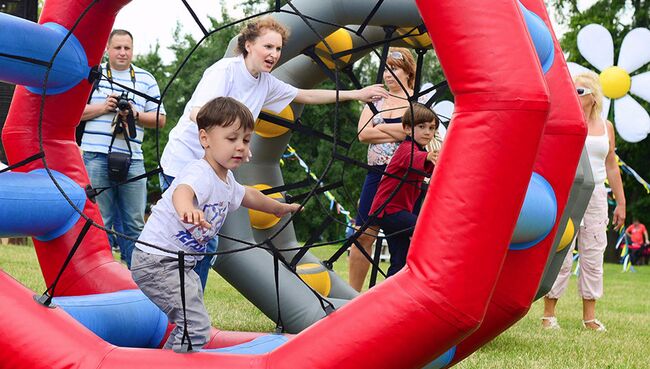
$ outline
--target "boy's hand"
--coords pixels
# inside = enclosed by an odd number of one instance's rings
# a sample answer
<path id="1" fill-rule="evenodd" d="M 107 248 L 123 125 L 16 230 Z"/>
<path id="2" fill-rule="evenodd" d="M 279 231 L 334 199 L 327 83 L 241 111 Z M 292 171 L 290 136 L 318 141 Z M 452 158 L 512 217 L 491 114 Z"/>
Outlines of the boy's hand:
<path id="1" fill-rule="evenodd" d="M 437 162 L 439 154 L 439 150 L 433 150 L 427 153 L 427 160 L 433 163 L 434 165 L 438 163 Z"/>
<path id="2" fill-rule="evenodd" d="M 281 206 L 280 206 L 276 212 L 274 212 L 274 216 L 281 217 L 286 214 L 291 213 L 297 212 L 300 208 L 300 204 L 292 204 L 280 203 Z"/>
<path id="3" fill-rule="evenodd" d="M 181 215 L 180 220 L 185 223 L 192 224 L 200 226 L 204 228 L 211 229 L 211 224 L 205 220 L 204 214 L 201 210 L 197 209 L 188 209 L 180 212 Z"/>

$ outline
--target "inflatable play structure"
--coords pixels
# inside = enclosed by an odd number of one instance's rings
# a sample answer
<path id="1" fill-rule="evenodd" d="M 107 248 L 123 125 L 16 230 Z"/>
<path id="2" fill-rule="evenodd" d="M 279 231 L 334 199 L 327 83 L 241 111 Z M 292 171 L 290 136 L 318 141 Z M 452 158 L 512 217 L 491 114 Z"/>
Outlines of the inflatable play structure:
<path id="1" fill-rule="evenodd" d="M 580 106 L 542 0 L 473 2 L 468 0 L 371 2 L 359 0 L 293 1 L 271 15 L 289 27 L 293 36 L 285 46 L 276 76 L 298 87 L 310 88 L 327 77 L 327 69 L 349 65 L 370 51 L 365 46 L 386 44 L 386 24 L 401 30 L 425 25 L 429 35 L 394 40 L 419 48 L 428 47 L 430 37 L 455 98 L 455 112 L 414 233 L 405 269 L 360 296 L 316 258 L 299 252 L 291 221 L 243 210 L 228 216 L 218 251 L 231 253 L 218 256 L 215 269 L 263 312 L 295 336 L 213 330 L 207 351 L 185 354 L 158 349 L 169 330 L 166 318 L 135 286 L 127 269 L 113 259 L 97 206 L 86 197 L 89 182 L 73 136 L 91 88 L 91 80 L 117 13 L 128 1 L 49 1 L 44 8 L 38 25 L 0 13 L 0 80 L 18 84 L 2 137 L 12 171 L 0 173 L 0 236 L 32 235 L 48 292 L 41 297 L 0 270 L 0 339 L 3 368 L 120 368 L 125 367 L 186 368 L 439 368 L 455 364 L 508 328 L 526 314 L 534 298 L 553 280 L 589 197 L 589 169 L 584 160 L 576 172 L 587 133 Z M 259 123 L 253 143 L 254 159 L 235 174 L 241 183 L 265 189 L 281 188 L 284 184 L 278 162 L 294 130 L 302 107 L 293 105 L 279 116 L 292 124 Z M 298 269 L 325 268 L 311 288 L 284 265 L 276 266 L 279 258 L 292 259 L 298 255 Z M 308 57 L 309 50 L 318 56 L 333 54 L 330 60 Z M 282 190 L 268 195 L 282 197 Z"/>

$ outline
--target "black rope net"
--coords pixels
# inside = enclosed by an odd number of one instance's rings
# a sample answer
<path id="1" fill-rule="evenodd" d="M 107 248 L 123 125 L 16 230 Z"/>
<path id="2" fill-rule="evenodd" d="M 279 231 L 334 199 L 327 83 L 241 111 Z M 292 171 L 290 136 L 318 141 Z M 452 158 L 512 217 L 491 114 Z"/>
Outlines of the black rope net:
<path id="1" fill-rule="evenodd" d="M 274 13 L 286 13 L 300 17 L 307 27 L 313 31 L 328 50 L 334 60 L 350 54 L 365 51 L 375 55 L 380 60 L 376 82 L 381 82 L 386 63 L 388 49 L 391 42 L 425 33 L 424 25 L 420 25 L 400 34 L 395 33 L 396 27 L 384 26 L 386 38 L 380 42 L 370 42 L 363 37 L 363 32 L 383 2 L 379 0 L 360 26 L 354 29 L 338 24 L 323 21 L 304 14 L 288 0 L 283 8 L 278 0 L 271 9 L 225 24 L 210 31 L 202 24 L 189 4 L 182 0 L 184 5 L 203 32 L 203 36 L 189 52 L 163 88 L 159 99 L 144 94 L 127 85 L 111 82 L 132 94 L 140 96 L 158 105 L 158 113 L 168 91 L 193 54 L 209 36 L 259 17 Z M 304 135 L 328 142 L 331 148 L 331 156 L 321 173 L 315 175 L 316 179 L 308 175 L 300 182 L 268 189 L 262 192 L 268 195 L 273 193 L 284 192 L 286 201 L 298 203 L 303 207 L 310 202 L 316 203 L 316 208 L 324 214 L 324 220 L 319 229 L 323 229 L 333 224 L 338 224 L 344 228 L 353 226 L 333 215 L 328 204 L 329 200 L 323 198 L 323 193 L 335 189 L 351 204 L 357 203 L 345 179 L 345 169 L 336 174 L 332 169 L 334 162 L 339 161 L 348 166 L 355 166 L 369 171 L 377 169 L 349 156 L 352 148 L 358 141 L 359 130 L 356 136 L 345 139 L 340 136 L 338 92 L 333 116 L 318 122 L 286 121 L 281 118 L 263 114 L 259 117 L 290 129 L 297 135 Z M 332 256 L 321 263 L 330 270 L 336 261 L 351 247 L 357 247 L 373 267 L 373 283 L 377 273 L 387 276 L 379 266 L 378 258 L 370 256 L 357 241 L 359 237 L 368 231 L 376 216 L 398 192 L 402 186 L 413 186 L 406 182 L 405 174 L 392 192 L 388 198 L 364 224 L 357 224 L 351 237 L 318 242 L 320 232 L 314 232 L 302 247 L 280 249 L 274 243 L 275 238 L 298 217 L 305 216 L 300 212 L 293 214 L 289 220 L 276 227 L 273 234 L 263 241 L 257 243 L 245 241 L 229 235 L 220 233 L 221 238 L 237 242 L 241 246 L 235 249 L 213 253 L 181 252 L 174 254 L 178 260 L 181 283 L 183 279 L 184 256 L 198 256 L 209 257 L 260 248 L 273 254 L 278 315 L 275 332 L 284 332 L 280 310 L 278 270 L 283 267 L 300 279 L 295 267 L 309 249 L 333 245 L 340 245 Z M 85 224 L 67 258 L 62 265 L 57 277 L 38 300 L 49 307 L 59 279 L 90 228 L 95 227 L 113 236 L 139 243 L 166 252 L 172 253 L 160 246 L 140 241 L 96 223 L 74 204 L 52 174 L 43 147 L 42 124 L 48 77 L 58 53 L 87 13 L 100 0 L 94 0 L 85 9 L 63 39 L 50 60 L 26 60 L 47 67 L 42 88 L 39 120 L 38 125 L 39 153 L 0 171 L 1 173 L 40 159 L 50 178 L 71 207 L 85 220 Z M 363 46 L 336 53 L 327 42 L 324 35 L 319 34 L 312 26 L 316 23 L 326 24 L 354 33 L 366 42 Z M 320 66 L 322 71 L 336 86 L 337 92 L 344 77 L 357 88 L 362 87 L 350 64 L 330 70 L 315 53 L 313 47 L 303 51 Z M 439 99 L 446 86 L 446 82 L 442 82 L 424 91 L 418 91 L 422 70 L 421 59 L 427 51 L 418 48 L 418 68 L 416 72 L 416 92 L 408 97 L 408 105 L 419 100 L 428 106 Z M 160 127 L 155 127 L 157 169 L 106 188 L 87 188 L 86 193 L 91 201 L 104 190 L 149 177 L 160 173 Z M 311 291 L 326 314 L 334 312 L 334 305 L 310 287 Z M 93 72 L 96 77 L 110 78 L 100 68 L 94 67 Z M 310 188 L 306 193 L 291 195 L 286 192 L 306 188 Z M 188 350 L 193 350 L 185 326 L 184 335 Z M 324 127 L 330 123 L 329 134 L 319 131 L 313 127 Z M 290 261 L 283 254 L 287 251 L 298 251 Z M 374 114 L 380 113 L 373 104 L 368 104 Z M 422 97 L 435 92 L 428 100 L 422 101 Z M 181 287 L 181 295 L 184 304 L 184 289 Z M 395 78 L 405 92 L 406 88 Z M 408 168 L 412 168 L 412 155 Z M 383 175 L 395 176 L 381 171 Z M 353 185 L 360 188 L 361 182 Z M 409 228 L 399 232 L 409 232 Z"/>

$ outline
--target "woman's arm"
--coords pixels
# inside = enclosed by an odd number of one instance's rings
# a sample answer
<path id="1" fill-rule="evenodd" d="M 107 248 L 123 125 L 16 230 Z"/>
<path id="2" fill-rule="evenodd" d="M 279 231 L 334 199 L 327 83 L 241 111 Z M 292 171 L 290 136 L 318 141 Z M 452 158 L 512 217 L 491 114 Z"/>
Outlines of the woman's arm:
<path id="1" fill-rule="evenodd" d="M 339 101 L 357 100 L 365 102 L 369 102 L 388 97 L 388 93 L 381 84 L 375 84 L 359 90 L 342 90 L 338 91 L 338 97 Z M 298 93 L 293 101 L 304 104 L 327 104 L 336 102 L 336 90 L 310 89 L 298 89 Z"/>
<path id="2" fill-rule="evenodd" d="M 370 144 L 370 143 L 375 144 L 386 143 L 400 141 L 404 140 L 404 134 L 400 124 L 381 124 L 374 126 L 372 122 L 373 113 L 367 105 L 363 110 L 358 123 L 358 138 L 360 142 Z M 402 132 L 400 137 L 398 130 Z M 391 126 L 389 127 L 382 127 L 384 126 Z"/>
<path id="3" fill-rule="evenodd" d="M 609 141 L 609 152 L 605 160 L 607 178 L 617 204 L 613 214 L 612 224 L 617 228 L 621 227 L 625 224 L 626 212 L 626 203 L 622 181 L 618 164 L 616 160 L 616 155 L 614 151 L 615 147 L 615 134 L 613 126 L 611 122 L 607 121 L 607 126 Z"/>

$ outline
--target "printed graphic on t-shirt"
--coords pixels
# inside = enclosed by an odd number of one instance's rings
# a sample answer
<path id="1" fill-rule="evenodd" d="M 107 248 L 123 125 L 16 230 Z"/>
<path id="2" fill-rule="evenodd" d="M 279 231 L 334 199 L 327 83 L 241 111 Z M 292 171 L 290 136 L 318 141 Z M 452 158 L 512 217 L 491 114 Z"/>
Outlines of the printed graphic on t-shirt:
<path id="1" fill-rule="evenodd" d="M 206 221 L 211 224 L 211 228 L 206 228 L 199 225 L 187 224 L 183 224 L 186 229 L 178 231 L 173 237 L 187 249 L 190 249 L 196 252 L 204 252 L 206 249 L 206 245 L 211 239 L 215 237 L 225 220 L 227 212 L 228 202 L 224 201 L 221 201 L 216 203 L 203 205 L 203 210 Z"/>

